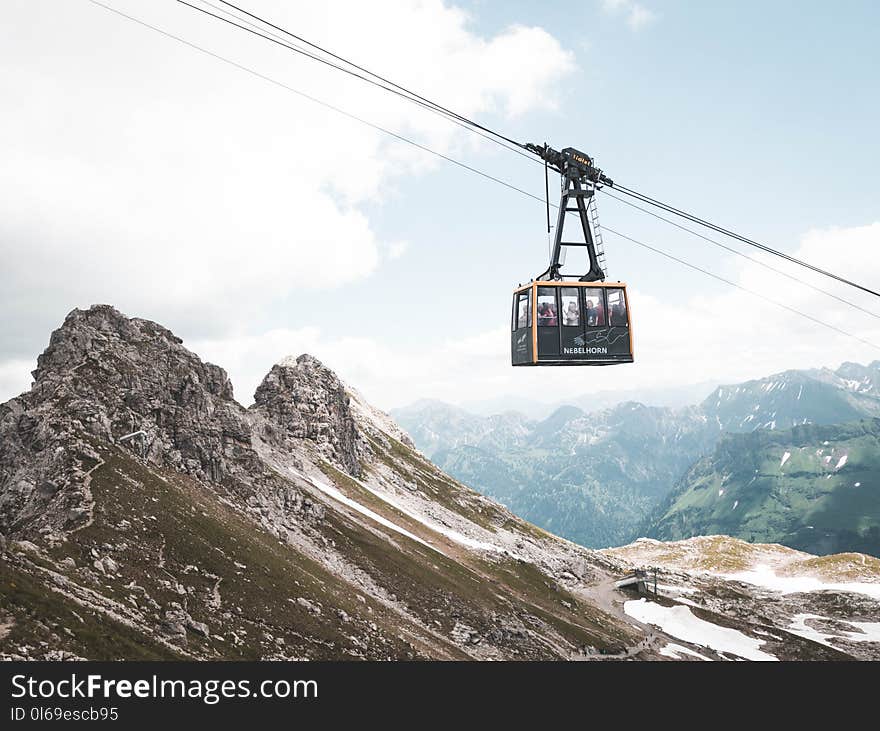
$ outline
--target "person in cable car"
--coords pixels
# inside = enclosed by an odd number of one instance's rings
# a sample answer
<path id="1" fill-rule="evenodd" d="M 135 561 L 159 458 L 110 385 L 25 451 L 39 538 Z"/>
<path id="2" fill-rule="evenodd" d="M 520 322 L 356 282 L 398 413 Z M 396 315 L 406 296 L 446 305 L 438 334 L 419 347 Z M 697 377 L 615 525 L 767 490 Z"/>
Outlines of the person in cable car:
<path id="1" fill-rule="evenodd" d="M 539 326 L 546 326 L 548 318 L 547 309 L 547 305 L 544 303 L 538 303 L 537 318 Z"/>
<path id="2" fill-rule="evenodd" d="M 595 326 L 597 323 L 597 310 L 592 300 L 587 298 L 585 306 L 586 322 L 588 326 Z"/>
<path id="3" fill-rule="evenodd" d="M 578 308 L 576 300 L 573 300 L 568 303 L 567 309 L 564 311 L 563 316 L 564 325 L 569 326 L 579 326 Z"/>
<path id="4" fill-rule="evenodd" d="M 538 324 L 541 326 L 553 326 L 557 325 L 557 321 L 555 309 L 550 303 L 542 303 L 539 305 L 538 318 Z"/>
<path id="5" fill-rule="evenodd" d="M 588 299 L 586 302 L 586 319 L 587 325 L 591 327 L 604 325 L 604 309 L 601 302 L 601 294 L 599 299 L 594 303 L 592 299 Z"/>

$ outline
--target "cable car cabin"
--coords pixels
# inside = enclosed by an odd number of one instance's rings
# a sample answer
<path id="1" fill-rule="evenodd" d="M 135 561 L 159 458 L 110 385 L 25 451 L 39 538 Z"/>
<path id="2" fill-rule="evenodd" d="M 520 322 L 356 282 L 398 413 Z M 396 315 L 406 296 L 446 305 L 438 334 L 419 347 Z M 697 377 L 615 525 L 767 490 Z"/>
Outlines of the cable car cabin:
<path id="1" fill-rule="evenodd" d="M 511 351 L 512 365 L 608 365 L 633 362 L 632 332 L 626 287 L 624 283 L 557 281 L 536 281 L 515 290 L 513 297 Z"/>

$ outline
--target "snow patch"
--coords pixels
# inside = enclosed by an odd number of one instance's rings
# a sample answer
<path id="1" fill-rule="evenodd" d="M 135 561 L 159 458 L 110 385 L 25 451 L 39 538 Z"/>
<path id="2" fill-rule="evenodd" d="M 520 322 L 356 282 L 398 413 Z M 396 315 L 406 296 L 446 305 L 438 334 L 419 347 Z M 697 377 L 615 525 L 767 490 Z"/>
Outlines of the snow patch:
<path id="1" fill-rule="evenodd" d="M 402 528 L 391 521 L 349 498 L 336 488 L 312 477 L 308 477 L 309 482 L 315 487 L 335 500 L 351 508 L 365 516 L 386 527 L 442 554 L 442 552 L 437 547 L 433 546 L 421 538 Z"/>
<path id="2" fill-rule="evenodd" d="M 808 576 L 778 576 L 771 567 L 767 565 L 760 564 L 749 570 L 731 574 L 721 574 L 723 578 L 739 581 L 772 590 L 784 594 L 821 591 L 834 591 L 863 594 L 880 600 L 880 583 L 853 582 L 843 583 L 826 583 L 817 578 Z"/>
<path id="3" fill-rule="evenodd" d="M 766 641 L 750 637 L 735 629 L 720 626 L 696 617 L 687 606 L 666 607 L 643 599 L 626 601 L 623 608 L 626 614 L 641 622 L 657 626 L 663 631 L 686 642 L 710 648 L 720 653 L 728 653 L 748 660 L 765 661 L 777 660 L 776 657 L 759 649 Z"/>
<path id="4" fill-rule="evenodd" d="M 880 622 L 869 622 L 847 621 L 848 624 L 856 628 L 857 632 L 846 632 L 845 635 L 848 640 L 858 642 L 863 642 L 880 643 Z"/>
<path id="5" fill-rule="evenodd" d="M 787 451 L 786 451 L 781 458 L 780 467 L 784 466 L 785 464 L 789 459 L 791 455 L 791 453 Z"/>
<path id="6" fill-rule="evenodd" d="M 678 660 L 682 659 L 680 655 L 688 655 L 703 661 L 710 661 L 710 659 L 690 649 L 675 643 L 668 643 L 666 646 L 659 650 L 659 654 Z"/>
<path id="7" fill-rule="evenodd" d="M 794 615 L 791 623 L 787 629 L 791 633 L 830 647 L 834 646 L 831 641 L 836 639 L 857 642 L 880 643 L 880 622 L 861 622 L 845 620 L 835 620 L 854 627 L 856 631 L 844 631 L 840 633 L 831 633 L 823 632 L 807 624 L 808 620 L 834 621 L 822 616 L 808 613 Z"/>
<path id="8" fill-rule="evenodd" d="M 454 542 L 469 548 L 474 549 L 500 553 L 509 553 L 516 558 L 520 558 L 499 545 L 472 538 L 452 529 L 430 520 L 408 508 L 399 501 L 386 494 L 376 490 L 363 482 L 352 477 L 364 489 L 414 520 L 420 523 L 429 529 L 446 537 Z"/>

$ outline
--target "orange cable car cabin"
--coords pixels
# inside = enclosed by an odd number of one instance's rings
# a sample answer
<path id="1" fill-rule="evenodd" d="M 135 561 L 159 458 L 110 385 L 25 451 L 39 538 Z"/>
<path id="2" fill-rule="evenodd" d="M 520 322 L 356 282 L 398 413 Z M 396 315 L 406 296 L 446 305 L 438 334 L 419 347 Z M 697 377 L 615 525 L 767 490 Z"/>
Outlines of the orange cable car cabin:
<path id="1" fill-rule="evenodd" d="M 633 362 L 632 332 L 625 283 L 554 281 L 535 281 L 516 290 L 513 299 L 511 350 L 512 365 L 604 365 Z"/>

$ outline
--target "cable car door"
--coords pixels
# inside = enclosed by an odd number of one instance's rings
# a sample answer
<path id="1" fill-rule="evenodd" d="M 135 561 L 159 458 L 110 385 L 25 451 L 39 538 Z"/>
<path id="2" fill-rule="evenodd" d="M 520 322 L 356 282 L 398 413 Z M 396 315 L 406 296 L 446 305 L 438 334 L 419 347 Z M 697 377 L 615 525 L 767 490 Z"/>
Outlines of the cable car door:
<path id="1" fill-rule="evenodd" d="M 538 286 L 537 291 L 537 303 L 536 318 L 538 354 L 539 360 L 545 358 L 558 358 L 560 354 L 560 337 L 558 287 Z"/>
<path id="2" fill-rule="evenodd" d="M 532 306 L 531 297 L 532 287 L 519 292 L 515 292 L 513 296 L 512 323 L 511 348 L 511 360 L 513 365 L 526 364 L 531 364 L 533 359 L 532 324 Z"/>

